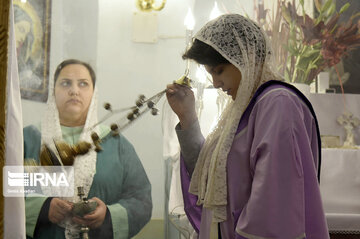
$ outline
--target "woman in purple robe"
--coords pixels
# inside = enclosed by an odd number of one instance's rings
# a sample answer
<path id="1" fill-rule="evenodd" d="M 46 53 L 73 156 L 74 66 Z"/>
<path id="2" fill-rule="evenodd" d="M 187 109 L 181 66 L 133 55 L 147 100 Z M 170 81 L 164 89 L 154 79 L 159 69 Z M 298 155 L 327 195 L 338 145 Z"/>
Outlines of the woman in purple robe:
<path id="1" fill-rule="evenodd" d="M 204 66 L 211 76 L 214 88 L 220 88 L 231 97 L 216 126 L 206 139 L 202 136 L 195 110 L 195 102 L 193 92 L 189 88 L 175 84 L 167 85 L 167 98 L 172 109 L 177 115 L 180 121 L 176 129 L 181 148 L 181 176 L 185 211 L 191 223 L 201 239 L 208 239 L 213 226 L 218 227 L 219 239 L 298 239 L 302 238 L 313 239 L 327 239 L 329 236 L 321 199 L 318 181 L 320 170 L 321 151 L 318 125 L 315 114 L 309 101 L 295 88 L 281 81 L 281 77 L 275 74 L 271 67 L 271 51 L 265 35 L 255 23 L 245 17 L 235 14 L 227 14 L 207 23 L 196 35 L 191 48 L 183 55 L 183 59 L 191 59 Z"/>

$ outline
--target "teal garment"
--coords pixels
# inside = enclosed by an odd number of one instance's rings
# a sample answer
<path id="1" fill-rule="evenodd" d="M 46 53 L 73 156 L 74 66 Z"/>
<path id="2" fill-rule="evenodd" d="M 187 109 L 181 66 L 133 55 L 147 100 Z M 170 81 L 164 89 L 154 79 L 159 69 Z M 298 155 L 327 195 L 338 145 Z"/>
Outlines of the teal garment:
<path id="1" fill-rule="evenodd" d="M 83 127 L 81 126 L 77 127 L 73 127 L 61 126 L 62 136 L 63 136 L 63 140 L 69 144 L 75 144 L 78 142 L 83 129 Z M 99 137 L 102 138 L 103 138 L 111 131 L 109 127 L 104 125 L 99 125 Z"/>
<path id="2" fill-rule="evenodd" d="M 111 216 L 113 235 L 114 238 L 130 238 L 137 234 L 146 223 L 150 220 L 152 211 L 151 186 L 144 169 L 131 143 L 122 135 L 114 136 L 107 134 L 102 140 L 101 146 L 103 150 L 97 154 L 96 171 L 88 197 L 89 199 L 95 196 L 99 198 L 106 204 Z M 32 158 L 39 162 L 39 158 L 41 139 L 41 132 L 34 126 L 29 126 L 24 129 L 24 159 Z M 25 199 L 26 221 L 26 229 L 28 238 L 33 238 L 34 231 L 41 208 L 46 199 L 45 197 L 30 197 Z M 35 238 L 48 238 L 61 239 L 65 238 L 64 233 L 64 229 L 56 225 L 50 223 L 47 227 L 39 229 Z"/>
<path id="3" fill-rule="evenodd" d="M 62 136 L 63 136 L 63 140 L 69 144 L 75 144 L 77 143 L 82 132 L 83 128 L 82 126 L 78 127 L 71 127 L 61 126 Z"/>

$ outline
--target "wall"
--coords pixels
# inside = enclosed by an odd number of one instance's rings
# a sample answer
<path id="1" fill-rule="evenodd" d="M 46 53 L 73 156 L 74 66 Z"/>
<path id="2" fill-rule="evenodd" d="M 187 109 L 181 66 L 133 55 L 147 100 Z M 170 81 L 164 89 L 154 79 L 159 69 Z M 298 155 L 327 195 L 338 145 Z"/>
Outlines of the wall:
<path id="1" fill-rule="evenodd" d="M 99 7 L 98 64 L 98 71 L 99 81 L 112 83 L 99 84 L 100 100 L 111 102 L 115 109 L 127 106 L 133 106 L 139 94 L 149 97 L 165 89 L 166 85 L 180 77 L 184 71 L 185 64 L 180 57 L 185 48 L 185 29 L 183 23 L 189 1 L 167 1 L 166 6 L 162 11 L 157 13 L 158 19 L 158 35 L 162 37 L 158 39 L 158 43 L 137 43 L 132 41 L 132 26 L 133 13 L 138 11 L 133 1 L 123 1 L 101 0 Z M 164 198 L 164 161 L 162 155 L 162 140 L 161 117 L 148 114 L 124 131 L 124 135 L 133 143 L 152 183 L 152 193 L 154 205 L 153 218 L 163 218 Z M 163 99 L 157 106 L 161 110 Z"/>

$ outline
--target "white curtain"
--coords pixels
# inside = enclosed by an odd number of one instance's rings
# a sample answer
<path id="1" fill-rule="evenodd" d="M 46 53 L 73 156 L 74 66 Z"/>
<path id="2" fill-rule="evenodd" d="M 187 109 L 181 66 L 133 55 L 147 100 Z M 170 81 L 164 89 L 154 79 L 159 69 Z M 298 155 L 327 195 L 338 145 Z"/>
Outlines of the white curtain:
<path id="1" fill-rule="evenodd" d="M 6 126 L 6 138 L 5 145 L 6 143 L 5 165 L 23 165 L 23 137 L 22 112 L 20 91 L 16 53 L 14 29 L 14 16 L 12 6 L 12 0 L 11 0 L 10 5 L 11 6 L 10 13 L 9 36 L 8 52 L 7 87 L 7 103 Z M 25 226 L 25 206 L 23 197 L 4 197 L 4 239 L 18 239 L 25 238 L 26 233 Z"/>
<path id="2" fill-rule="evenodd" d="M 178 142 L 175 130 L 175 126 L 179 121 L 177 117 L 170 107 L 167 101 L 165 101 L 162 111 L 163 151 L 163 156 L 166 161 L 167 178 L 165 183 L 166 185 L 166 206 L 165 211 L 169 214 L 165 216 L 167 230 L 166 231 L 166 238 L 173 239 L 184 239 L 197 238 L 197 235 L 195 231 L 192 227 L 185 214 L 183 200 L 180 177 L 180 146 Z M 203 106 L 199 108 L 200 101 L 196 89 L 194 89 L 198 109 L 199 120 L 202 132 L 205 137 L 208 134 L 212 127 L 216 124 L 218 115 L 223 109 L 223 105 L 219 101 L 218 94 L 216 89 L 205 89 L 202 94 L 203 102 Z"/>

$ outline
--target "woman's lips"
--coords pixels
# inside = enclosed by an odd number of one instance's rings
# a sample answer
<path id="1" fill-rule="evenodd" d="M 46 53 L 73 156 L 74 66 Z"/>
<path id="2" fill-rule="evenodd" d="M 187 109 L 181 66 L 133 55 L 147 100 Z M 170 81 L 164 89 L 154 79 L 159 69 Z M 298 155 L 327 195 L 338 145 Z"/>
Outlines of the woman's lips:
<path id="1" fill-rule="evenodd" d="M 67 103 L 76 104 L 81 103 L 81 101 L 76 99 L 71 99 L 67 101 Z"/>

